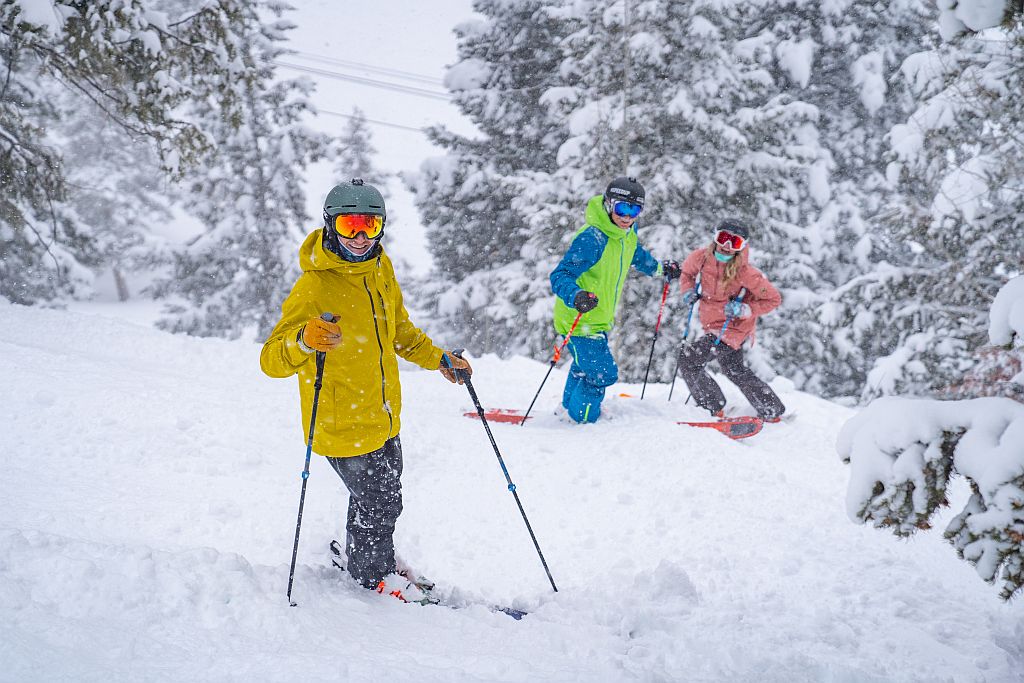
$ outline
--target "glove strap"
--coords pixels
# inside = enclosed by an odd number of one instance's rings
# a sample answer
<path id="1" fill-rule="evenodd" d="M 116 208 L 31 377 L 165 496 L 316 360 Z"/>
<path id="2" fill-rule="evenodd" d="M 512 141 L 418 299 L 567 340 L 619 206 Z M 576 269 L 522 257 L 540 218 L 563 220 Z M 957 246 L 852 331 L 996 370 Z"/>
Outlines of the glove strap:
<path id="1" fill-rule="evenodd" d="M 307 346 L 304 342 L 303 337 L 305 326 L 303 326 L 299 331 L 296 338 L 296 341 L 300 349 L 306 354 L 312 354 L 315 350 Z"/>

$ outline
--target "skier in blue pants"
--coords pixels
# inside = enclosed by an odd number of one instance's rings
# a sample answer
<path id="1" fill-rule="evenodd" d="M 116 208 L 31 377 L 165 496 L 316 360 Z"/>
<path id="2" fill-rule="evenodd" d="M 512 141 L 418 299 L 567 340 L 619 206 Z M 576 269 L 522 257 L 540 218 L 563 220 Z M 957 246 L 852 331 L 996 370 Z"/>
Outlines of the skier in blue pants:
<path id="1" fill-rule="evenodd" d="M 681 273 L 677 261 L 667 260 L 660 263 L 638 242 L 637 219 L 644 206 L 645 190 L 635 177 L 620 177 L 610 182 L 604 194 L 589 199 L 585 212 L 586 222 L 576 234 L 570 247 L 550 276 L 552 290 L 555 295 L 554 324 L 556 331 L 563 336 L 568 334 L 578 312 L 583 314 L 567 345 L 574 359 L 564 389 L 562 403 L 571 418 L 579 423 L 597 422 L 606 388 L 618 380 L 618 369 L 608 346 L 608 334 L 612 329 L 618 304 L 630 266 L 649 276 L 664 276 L 675 280 Z"/>

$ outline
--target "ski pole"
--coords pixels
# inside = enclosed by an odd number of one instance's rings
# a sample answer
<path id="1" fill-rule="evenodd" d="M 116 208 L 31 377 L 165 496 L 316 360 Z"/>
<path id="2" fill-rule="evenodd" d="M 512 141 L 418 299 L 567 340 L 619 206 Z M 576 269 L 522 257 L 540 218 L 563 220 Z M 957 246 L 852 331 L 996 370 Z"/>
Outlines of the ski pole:
<path id="1" fill-rule="evenodd" d="M 653 355 L 658 337 L 664 309 L 670 285 L 670 279 L 666 277 L 663 289 L 656 323 L 650 352 L 641 395 L 641 400 L 643 400 L 648 380 L 649 373 L 653 359 Z"/>
<path id="2" fill-rule="evenodd" d="M 699 275 L 694 288 L 696 296 L 689 306 L 686 325 L 685 326 L 680 347 L 680 353 L 682 348 L 687 342 L 694 309 L 697 303 L 700 299 L 701 284 Z M 679 353 L 677 353 L 677 362 L 672 381 L 668 398 L 669 403 L 671 401 L 679 365 Z M 689 402 L 689 396 L 685 404 Z"/>
<path id="3" fill-rule="evenodd" d="M 560 345 L 555 347 L 554 354 L 550 362 L 549 368 L 544 378 L 522 420 L 520 426 L 525 425 L 527 418 L 551 372 L 556 365 L 566 345 L 569 341 L 573 332 L 581 319 L 583 313 L 579 312 L 575 318 L 568 332 Z"/>
<path id="4" fill-rule="evenodd" d="M 720 344 L 722 337 L 725 333 L 727 328 L 734 316 L 730 315 L 727 315 L 719 334 L 714 342 L 714 346 L 718 346 Z M 734 301 L 741 302 L 746 293 L 746 289 L 742 287 Z"/>
<path id="5" fill-rule="evenodd" d="M 301 475 L 302 481 L 296 528 L 290 567 L 287 595 L 290 606 L 298 606 L 291 598 L 303 510 L 309 472 L 313 440 L 318 404 L 319 395 L 322 383 L 326 352 L 317 351 L 315 355 L 316 371 L 314 386 L 314 392 L 308 434 L 304 468 Z M 335 322 L 336 318 L 330 313 L 325 312 L 319 317 L 328 322 Z"/>
<path id="6" fill-rule="evenodd" d="M 478 414 L 483 424 L 492 447 L 506 479 L 509 490 L 513 496 L 524 521 L 554 593 L 558 591 L 540 547 L 520 500 L 515 485 L 512 481 L 489 426 L 485 416 L 484 410 L 479 400 L 472 383 L 470 374 L 460 369 L 454 369 L 459 378 L 463 380 L 472 399 Z M 456 356 L 462 358 L 462 348 L 451 351 Z M 451 363 L 446 363 L 447 367 L 452 368 Z M 446 362 L 443 357 L 442 362 Z"/>

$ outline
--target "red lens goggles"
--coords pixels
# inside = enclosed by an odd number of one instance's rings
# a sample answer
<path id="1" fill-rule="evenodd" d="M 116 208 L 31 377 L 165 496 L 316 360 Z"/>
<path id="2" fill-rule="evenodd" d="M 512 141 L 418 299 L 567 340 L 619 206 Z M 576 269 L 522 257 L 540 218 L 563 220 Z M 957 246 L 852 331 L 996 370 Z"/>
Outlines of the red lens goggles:
<path id="1" fill-rule="evenodd" d="M 735 234 L 723 229 L 719 229 L 715 234 L 714 240 L 718 245 L 727 246 L 736 251 L 742 250 L 746 245 L 747 240 L 743 237 Z"/>
<path id="2" fill-rule="evenodd" d="M 367 238 L 373 239 L 381 234 L 384 224 L 384 216 L 369 214 L 341 214 L 332 217 L 334 229 L 340 237 L 350 239 L 356 237 L 360 232 L 365 233 Z"/>

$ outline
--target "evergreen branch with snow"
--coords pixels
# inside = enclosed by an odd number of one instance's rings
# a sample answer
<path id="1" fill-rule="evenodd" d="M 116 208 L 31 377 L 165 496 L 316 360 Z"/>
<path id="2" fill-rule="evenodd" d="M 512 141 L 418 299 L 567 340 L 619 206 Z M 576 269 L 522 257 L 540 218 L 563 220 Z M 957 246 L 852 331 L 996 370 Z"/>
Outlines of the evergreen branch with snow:
<path id="1" fill-rule="evenodd" d="M 983 398 L 960 401 L 941 401 L 887 397 L 876 400 L 844 425 L 838 440 L 838 450 L 843 460 L 853 466 L 847 496 L 847 512 L 852 520 L 892 530 L 897 536 L 906 537 L 921 529 L 930 529 L 930 519 L 939 508 L 948 504 L 948 490 L 951 474 L 958 473 L 967 479 L 973 493 L 962 511 L 950 522 L 944 533 L 961 558 L 973 565 L 981 578 L 990 583 L 1001 582 L 1000 596 L 1007 601 L 1024 586 L 1024 405 L 1005 398 Z"/>
<path id="2" fill-rule="evenodd" d="M 921 529 L 930 529 L 930 520 L 939 508 L 948 505 L 948 490 L 952 474 L 960 474 L 968 480 L 972 494 L 962 511 L 953 518 L 944 533 L 960 558 L 972 564 L 981 578 L 990 583 L 1001 581 L 1000 598 L 1008 600 L 1024 587 L 1024 404 L 1006 398 L 991 397 L 957 401 L 946 401 L 886 397 L 876 400 L 842 426 L 836 447 L 843 461 L 853 466 L 846 501 L 848 515 L 855 521 L 893 530 L 897 536 L 906 537 Z M 1001 288 L 991 308 L 989 334 L 991 343 L 1024 345 L 1024 276 L 1015 277 Z"/>

